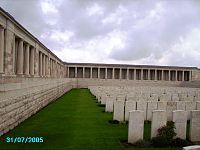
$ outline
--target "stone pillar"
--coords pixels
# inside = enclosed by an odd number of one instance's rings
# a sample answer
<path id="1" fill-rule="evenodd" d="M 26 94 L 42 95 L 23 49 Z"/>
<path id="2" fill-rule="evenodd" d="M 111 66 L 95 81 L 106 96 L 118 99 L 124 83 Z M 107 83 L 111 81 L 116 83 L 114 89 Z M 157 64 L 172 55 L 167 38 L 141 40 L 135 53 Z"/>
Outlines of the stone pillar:
<path id="1" fill-rule="evenodd" d="M 105 79 L 107 79 L 107 68 L 105 68 Z"/>
<path id="2" fill-rule="evenodd" d="M 46 58 L 46 55 L 43 54 L 42 61 L 43 59 L 43 67 L 42 68 L 43 76 L 46 77 L 46 69 L 45 71 L 46 67 L 46 60 L 45 62 Z M 56 70 L 56 72 L 57 72 L 57 71 Z"/>
<path id="3" fill-rule="evenodd" d="M 139 140 L 143 140 L 144 124 L 144 120 L 143 115 L 144 117 L 144 113 L 143 111 L 133 110 L 135 111 L 130 111 L 129 116 L 128 134 L 128 143 L 132 143 L 133 144 Z"/>
<path id="4" fill-rule="evenodd" d="M 0 74 L 4 73 L 4 50 L 5 52 L 4 45 L 4 30 L 1 26 L 0 28 Z"/>
<path id="5" fill-rule="evenodd" d="M 42 54 L 43 53 L 39 52 L 39 58 L 40 56 L 39 60 L 40 59 L 39 69 L 41 70 L 39 71 L 40 73 L 41 78 L 43 75 L 42 69 L 43 67 L 42 62 L 43 64 L 42 59 Z"/>
<path id="6" fill-rule="evenodd" d="M 115 68 L 113 68 L 112 73 L 112 79 L 115 79 Z"/>
<path id="7" fill-rule="evenodd" d="M 50 58 L 48 54 L 47 59 L 47 74 L 49 78 L 50 76 Z"/>
<path id="8" fill-rule="evenodd" d="M 184 81 L 184 74 L 185 76 L 184 71 L 183 69 L 182 76 L 182 81 Z"/>
<path id="9" fill-rule="evenodd" d="M 175 124 L 175 131 L 177 135 L 176 136 L 177 138 L 186 139 L 186 135 L 187 123 L 187 112 L 183 110 L 177 110 L 173 111 L 173 118 L 172 120 Z"/>
<path id="10" fill-rule="evenodd" d="M 34 57 L 35 51 L 34 47 L 31 47 L 30 52 L 30 75 L 32 75 L 33 77 L 34 73 Z"/>
<path id="11" fill-rule="evenodd" d="M 98 68 L 98 79 L 100 79 L 100 68 Z"/>
<path id="12" fill-rule="evenodd" d="M 118 101 L 120 100 L 114 102 L 114 107 L 113 120 L 116 120 L 122 122 L 124 121 L 124 101 Z"/>
<path id="13" fill-rule="evenodd" d="M 85 78 L 85 67 L 83 67 L 83 78 Z"/>
<path id="14" fill-rule="evenodd" d="M 157 80 L 157 69 L 155 69 L 155 80 Z"/>
<path id="15" fill-rule="evenodd" d="M 39 44 L 35 43 L 34 54 L 34 75 L 35 77 L 39 77 L 39 64 L 40 66 L 39 61 L 40 57 L 39 54 L 38 45 Z"/>
<path id="16" fill-rule="evenodd" d="M 129 68 L 127 68 L 127 80 L 129 80 Z"/>
<path id="17" fill-rule="evenodd" d="M 200 140 L 200 110 L 192 110 L 191 113 L 190 129 L 190 140 L 193 142 L 199 142 Z"/>
<path id="18" fill-rule="evenodd" d="M 75 67 L 75 78 L 77 78 L 77 67 Z"/>
<path id="19" fill-rule="evenodd" d="M 136 101 L 125 101 L 125 121 L 128 121 L 129 119 L 129 112 L 135 110 L 136 110 Z"/>
<path id="20" fill-rule="evenodd" d="M 175 81 L 177 81 L 178 77 L 178 73 L 176 69 L 175 74 Z"/>
<path id="21" fill-rule="evenodd" d="M 119 76 L 120 81 L 122 78 L 122 69 L 120 67 Z"/>
<path id="22" fill-rule="evenodd" d="M 166 125 L 167 119 L 166 115 L 166 111 L 160 110 L 154 110 L 152 114 L 151 130 L 151 138 L 156 137 L 158 133 L 158 132 L 157 130 L 161 127 L 165 125 Z"/>
<path id="23" fill-rule="evenodd" d="M 25 75 L 29 75 L 29 54 L 30 48 L 29 44 L 26 44 L 25 55 L 25 60 L 24 64 L 25 68 Z"/>
<path id="24" fill-rule="evenodd" d="M 92 77 L 92 73 L 93 71 L 91 66 L 90 71 L 90 78 L 94 78 Z"/>
<path id="25" fill-rule="evenodd" d="M 193 80 L 192 79 L 192 71 L 189 71 L 189 81 Z"/>
<path id="26" fill-rule="evenodd" d="M 171 81 L 171 70 L 169 70 L 169 81 Z"/>
<path id="27" fill-rule="evenodd" d="M 23 41 L 24 40 L 20 39 L 19 44 L 17 56 L 17 74 L 22 75 L 23 73 L 23 65 L 24 55 L 23 52 L 24 54 L 23 50 L 24 52 L 23 47 Z"/>
<path id="28" fill-rule="evenodd" d="M 136 80 L 136 69 L 134 69 L 134 80 Z"/>

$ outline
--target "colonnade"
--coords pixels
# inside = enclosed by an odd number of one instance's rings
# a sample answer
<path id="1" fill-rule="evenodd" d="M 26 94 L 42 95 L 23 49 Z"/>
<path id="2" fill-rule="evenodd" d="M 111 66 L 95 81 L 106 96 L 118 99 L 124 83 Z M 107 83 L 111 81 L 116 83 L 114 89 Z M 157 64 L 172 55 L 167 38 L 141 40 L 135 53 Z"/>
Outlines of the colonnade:
<path id="1" fill-rule="evenodd" d="M 137 68 L 131 67 L 127 68 L 115 67 L 89 67 L 69 66 L 67 72 L 68 72 L 67 76 L 70 78 L 89 78 L 108 79 L 117 79 L 136 80 L 154 80 L 173 81 L 191 81 L 192 73 L 192 71 L 188 69 L 182 69 L 176 68 L 178 69 L 172 68 Z"/>
<path id="2" fill-rule="evenodd" d="M 0 24 L 0 75 L 8 76 L 13 75 L 11 76 L 32 77 L 64 77 L 65 68 L 65 64 L 60 60 L 56 57 L 39 42 L 34 40 L 30 41 L 29 39 L 23 38 L 19 35 L 11 31 L 4 26 Z"/>

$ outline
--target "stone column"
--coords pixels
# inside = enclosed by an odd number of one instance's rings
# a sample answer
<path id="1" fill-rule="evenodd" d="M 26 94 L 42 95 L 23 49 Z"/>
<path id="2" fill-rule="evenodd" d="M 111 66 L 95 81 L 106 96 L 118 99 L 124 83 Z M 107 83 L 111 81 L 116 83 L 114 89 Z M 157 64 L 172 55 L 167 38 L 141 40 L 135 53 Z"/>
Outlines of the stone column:
<path id="1" fill-rule="evenodd" d="M 199 142 L 200 140 L 200 110 L 192 110 L 191 113 L 190 129 L 190 140 L 193 142 Z"/>
<path id="2" fill-rule="evenodd" d="M 164 72 L 165 71 L 161 70 L 161 80 L 164 80 Z"/>
<path id="3" fill-rule="evenodd" d="M 75 67 L 75 78 L 77 78 L 77 67 Z"/>
<path id="4" fill-rule="evenodd" d="M 148 80 L 150 80 L 150 69 L 148 69 Z"/>
<path id="5" fill-rule="evenodd" d="M 184 81 L 184 69 L 182 72 L 182 81 Z"/>
<path id="6" fill-rule="evenodd" d="M 43 60 L 43 67 L 42 72 L 43 70 L 43 76 L 46 77 L 46 69 L 45 71 L 46 67 L 46 60 L 45 62 L 46 58 L 46 55 L 43 54 L 43 58 L 42 56 Z"/>
<path id="7" fill-rule="evenodd" d="M 134 69 L 134 80 L 136 80 L 136 69 Z"/>
<path id="8" fill-rule="evenodd" d="M 93 70 L 91 66 L 90 71 L 90 78 L 93 78 L 92 75 Z"/>
<path id="9" fill-rule="evenodd" d="M 155 69 L 155 80 L 157 80 L 157 69 Z"/>
<path id="10" fill-rule="evenodd" d="M 124 121 L 124 101 L 118 101 L 120 100 L 114 102 L 114 107 L 113 120 L 116 120 L 122 122 Z"/>
<path id="11" fill-rule="evenodd" d="M 49 77 L 49 58 L 50 57 L 46 56 L 46 76 Z M 61 75 L 61 72 L 60 73 Z"/>
<path id="12" fill-rule="evenodd" d="M 151 138 L 156 137 L 158 133 L 158 132 L 157 130 L 161 127 L 165 125 L 166 125 L 167 119 L 166 115 L 166 111 L 160 110 L 154 110 L 152 114 L 151 130 Z"/>
<path id="13" fill-rule="evenodd" d="M 85 67 L 83 67 L 83 78 L 85 78 Z"/>
<path id="14" fill-rule="evenodd" d="M 115 68 L 113 68 L 112 73 L 112 79 L 115 79 Z"/>
<path id="15" fill-rule="evenodd" d="M 42 72 L 43 65 L 42 56 L 43 55 L 40 51 L 39 55 L 40 59 L 39 69 L 40 67 L 40 75 L 42 78 L 43 74 L 43 70 Z"/>
<path id="16" fill-rule="evenodd" d="M 5 52 L 4 45 L 4 30 L 1 26 L 0 28 L 0 74 L 4 73 L 4 50 Z"/>
<path id="17" fill-rule="evenodd" d="M 23 50 L 24 52 L 23 47 L 23 41 L 24 40 L 20 39 L 19 44 L 17 56 L 17 74 L 22 75 L 23 73 L 23 66 L 24 54 Z"/>
<path id="18" fill-rule="evenodd" d="M 175 124 L 175 131 L 177 135 L 176 136 L 177 138 L 186 139 L 186 135 L 187 121 L 187 112 L 183 110 L 177 110 L 173 111 L 173 118 L 172 120 Z"/>
<path id="19" fill-rule="evenodd" d="M 107 79 L 107 68 L 105 68 L 105 79 Z"/>
<path id="20" fill-rule="evenodd" d="M 25 75 L 29 75 L 29 55 L 30 47 L 28 43 L 26 44 L 25 57 L 25 63 L 24 61 L 25 69 Z"/>
<path id="21" fill-rule="evenodd" d="M 47 72 L 49 78 L 50 76 L 50 58 L 51 57 L 47 56 Z"/>
<path id="22" fill-rule="evenodd" d="M 171 70 L 169 70 L 169 81 L 171 81 Z"/>
<path id="23" fill-rule="evenodd" d="M 30 52 L 30 75 L 34 75 L 34 57 L 35 51 L 34 47 L 31 47 Z"/>
<path id="24" fill-rule="evenodd" d="M 175 81 L 177 81 L 178 75 L 177 69 L 175 72 Z"/>
<path id="25" fill-rule="evenodd" d="M 127 68 L 127 80 L 129 80 L 129 68 Z"/>
<path id="26" fill-rule="evenodd" d="M 192 79 L 192 71 L 189 71 L 189 81 L 193 80 Z"/>
<path id="27" fill-rule="evenodd" d="M 129 116 L 128 134 L 128 143 L 132 143 L 133 144 L 138 141 L 141 140 L 143 140 L 144 124 L 144 113 L 143 111 L 133 110 L 134 111 L 130 111 Z"/>

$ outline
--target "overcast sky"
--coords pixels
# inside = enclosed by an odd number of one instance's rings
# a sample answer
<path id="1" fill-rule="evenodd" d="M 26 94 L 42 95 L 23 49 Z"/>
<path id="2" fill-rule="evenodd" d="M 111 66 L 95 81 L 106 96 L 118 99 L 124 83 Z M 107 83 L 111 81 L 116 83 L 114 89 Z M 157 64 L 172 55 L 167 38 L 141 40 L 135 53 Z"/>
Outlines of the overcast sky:
<path id="1" fill-rule="evenodd" d="M 69 62 L 111 63 L 136 64 L 161 65 L 192 66 L 200 67 L 200 0 L 114 0 L 0 0 L 0 6 L 8 12 L 22 25 L 35 36 L 60 58 L 64 61 Z"/>

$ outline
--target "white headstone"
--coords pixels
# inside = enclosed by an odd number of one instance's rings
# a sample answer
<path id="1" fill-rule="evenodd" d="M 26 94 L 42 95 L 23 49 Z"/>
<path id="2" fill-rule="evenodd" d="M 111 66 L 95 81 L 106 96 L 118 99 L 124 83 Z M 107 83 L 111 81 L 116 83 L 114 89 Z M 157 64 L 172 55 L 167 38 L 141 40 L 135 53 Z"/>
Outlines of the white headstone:
<path id="1" fill-rule="evenodd" d="M 166 110 L 167 102 L 163 101 L 159 101 L 158 103 L 157 101 L 158 107 L 157 109 L 160 110 Z"/>
<path id="2" fill-rule="evenodd" d="M 187 123 L 187 112 L 183 110 L 176 110 L 174 111 L 173 112 L 173 118 L 172 120 L 175 124 L 175 131 L 177 135 L 175 136 L 182 139 L 186 139 L 186 135 Z"/>
<path id="3" fill-rule="evenodd" d="M 185 110 L 185 101 L 177 101 L 177 108 L 175 109 L 180 110 Z"/>
<path id="4" fill-rule="evenodd" d="M 108 98 L 106 101 L 106 105 L 105 110 L 107 112 L 113 112 L 114 104 L 114 98 L 110 98 L 112 97 Z"/>
<path id="5" fill-rule="evenodd" d="M 128 121 L 129 119 L 129 112 L 133 110 L 136 110 L 136 102 L 134 101 L 126 101 L 125 104 L 125 121 Z"/>
<path id="6" fill-rule="evenodd" d="M 167 121 L 172 121 L 172 111 L 176 110 L 177 106 L 177 102 L 167 102 L 167 108 L 166 106 L 167 116 Z"/>
<path id="7" fill-rule="evenodd" d="M 147 101 L 137 101 L 137 110 L 145 111 L 144 112 L 144 120 L 146 120 L 147 104 Z"/>
<path id="8" fill-rule="evenodd" d="M 200 110 L 192 110 L 191 113 L 190 128 L 190 140 L 193 142 L 200 142 Z"/>
<path id="9" fill-rule="evenodd" d="M 187 112 L 187 119 L 190 120 L 191 114 L 190 116 L 190 111 L 195 110 L 196 110 L 196 102 L 185 102 L 185 109 Z"/>
<path id="10" fill-rule="evenodd" d="M 143 111 L 135 110 L 134 111 L 130 111 L 129 116 L 128 134 L 128 143 L 132 143 L 132 144 L 138 141 L 139 140 L 143 140 L 144 124 L 144 113 Z"/>
<path id="11" fill-rule="evenodd" d="M 157 110 L 157 106 L 158 108 L 157 103 L 158 102 L 148 102 L 147 105 L 147 120 L 151 121 L 152 119 L 152 112 L 153 110 Z"/>
<path id="12" fill-rule="evenodd" d="M 124 101 L 115 101 L 114 103 L 114 107 L 113 120 L 116 120 L 122 122 L 124 121 Z"/>
<path id="13" fill-rule="evenodd" d="M 156 137 L 158 133 L 158 132 L 157 130 L 165 125 L 166 125 L 167 120 L 166 111 L 160 110 L 154 110 L 152 114 L 154 115 L 152 115 L 151 130 L 151 138 Z"/>

